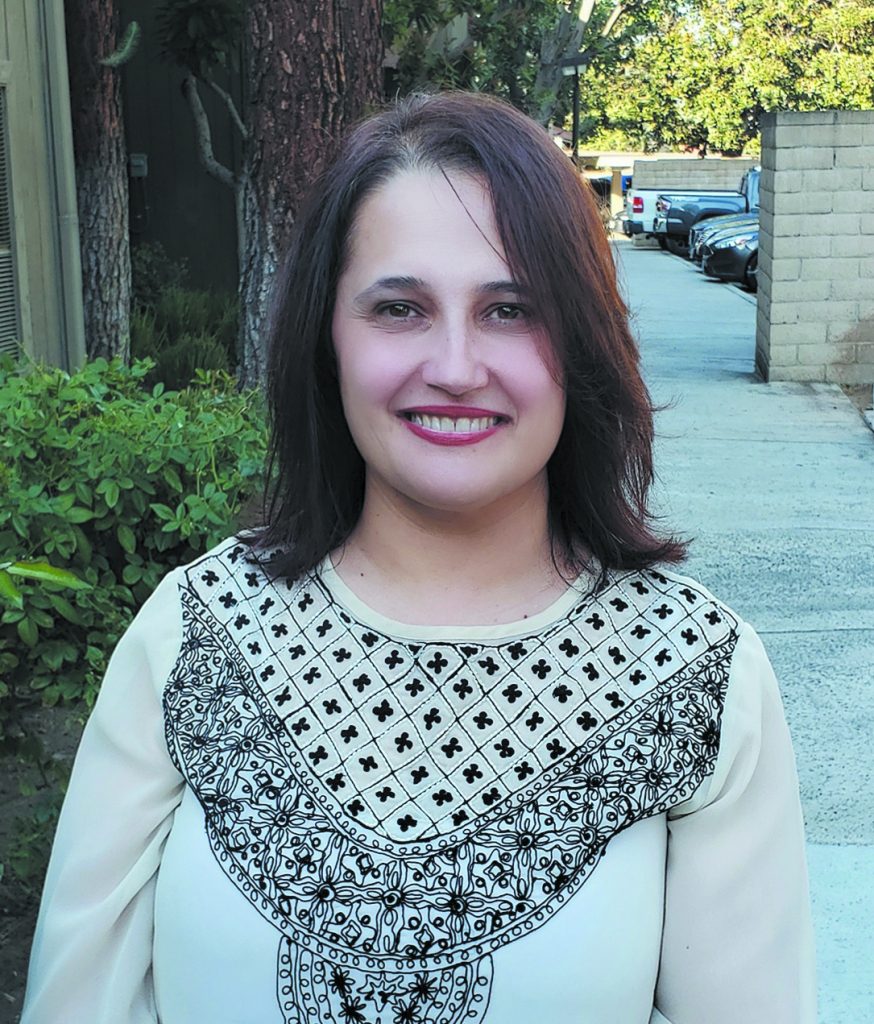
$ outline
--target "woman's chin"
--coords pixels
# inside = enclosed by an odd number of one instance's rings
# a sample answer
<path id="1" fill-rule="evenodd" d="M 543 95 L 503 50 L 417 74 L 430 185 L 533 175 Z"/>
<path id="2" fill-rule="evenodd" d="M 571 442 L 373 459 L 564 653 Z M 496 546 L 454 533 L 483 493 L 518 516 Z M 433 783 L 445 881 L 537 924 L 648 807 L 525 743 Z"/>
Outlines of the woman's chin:
<path id="1" fill-rule="evenodd" d="M 396 499 L 415 508 L 419 513 L 446 516 L 470 517 L 498 508 L 507 502 L 525 503 L 526 485 L 509 489 L 496 486 L 488 487 L 483 479 L 466 481 L 453 481 L 442 486 L 434 480 L 417 487 L 404 487 L 396 489 Z"/>

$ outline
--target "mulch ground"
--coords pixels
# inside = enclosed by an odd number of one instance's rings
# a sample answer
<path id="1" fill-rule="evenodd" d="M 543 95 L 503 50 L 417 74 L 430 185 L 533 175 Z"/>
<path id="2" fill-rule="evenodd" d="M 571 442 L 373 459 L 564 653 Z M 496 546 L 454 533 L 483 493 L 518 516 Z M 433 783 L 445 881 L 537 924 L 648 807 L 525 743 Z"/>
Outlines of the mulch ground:
<path id="1" fill-rule="evenodd" d="M 0 885 L 0 1024 L 19 1024 L 31 944 L 38 908 L 40 881 L 35 879 L 29 886 L 22 885 L 7 867 Z M 0 757 L 0 862 L 4 861 L 9 844 L 15 833 L 18 819 L 27 818 L 33 804 L 33 798 L 22 795 L 21 788 L 24 783 L 39 784 L 37 772 L 13 757 Z M 28 725 L 42 740 L 46 748 L 56 757 L 69 760 L 75 751 L 81 730 L 80 715 L 67 710 L 46 708 L 36 712 Z"/>

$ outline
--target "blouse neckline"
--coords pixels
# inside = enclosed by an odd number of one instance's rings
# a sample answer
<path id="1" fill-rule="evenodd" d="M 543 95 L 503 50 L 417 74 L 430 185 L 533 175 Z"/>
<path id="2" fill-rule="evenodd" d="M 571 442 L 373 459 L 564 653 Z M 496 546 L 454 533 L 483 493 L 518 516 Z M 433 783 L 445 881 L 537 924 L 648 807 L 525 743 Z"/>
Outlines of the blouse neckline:
<path id="1" fill-rule="evenodd" d="M 506 623 L 467 625 L 450 624 L 430 625 L 407 623 L 387 617 L 362 600 L 344 581 L 334 567 L 328 554 L 315 572 L 337 602 L 360 623 L 387 635 L 408 640 L 484 640 L 507 639 L 537 632 L 565 618 L 581 601 L 590 597 L 594 590 L 587 573 L 583 573 L 557 598 L 541 611 L 527 617 Z"/>

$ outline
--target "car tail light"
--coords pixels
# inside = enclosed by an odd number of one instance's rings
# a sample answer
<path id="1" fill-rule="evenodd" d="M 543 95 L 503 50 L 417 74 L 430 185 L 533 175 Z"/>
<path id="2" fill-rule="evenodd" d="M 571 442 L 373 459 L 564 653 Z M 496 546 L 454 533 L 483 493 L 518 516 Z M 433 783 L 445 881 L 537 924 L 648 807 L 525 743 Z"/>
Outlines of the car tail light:
<path id="1" fill-rule="evenodd" d="M 644 209 L 644 202 L 643 197 L 635 196 L 632 202 L 632 209 L 633 213 L 643 213 Z"/>

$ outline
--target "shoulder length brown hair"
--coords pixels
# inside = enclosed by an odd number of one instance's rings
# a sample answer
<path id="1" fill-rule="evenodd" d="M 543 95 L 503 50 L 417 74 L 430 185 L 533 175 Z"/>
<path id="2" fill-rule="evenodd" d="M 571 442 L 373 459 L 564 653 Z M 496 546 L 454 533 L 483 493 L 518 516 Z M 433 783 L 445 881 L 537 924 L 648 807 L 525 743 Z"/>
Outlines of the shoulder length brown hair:
<path id="1" fill-rule="evenodd" d="M 293 579 L 307 572 L 347 539 L 362 511 L 365 467 L 347 428 L 341 404 L 331 333 L 333 306 L 350 230 L 362 201 L 399 172 L 422 169 L 475 174 L 489 184 L 501 240 L 512 272 L 526 286 L 552 344 L 568 395 L 564 428 L 548 465 L 549 519 L 554 561 L 573 571 L 582 571 L 593 555 L 603 568 L 640 568 L 684 558 L 683 543 L 655 533 L 647 501 L 653 478 L 653 407 L 640 373 L 639 354 L 618 289 L 611 252 L 590 188 L 540 126 L 506 103 L 478 94 L 445 93 L 408 97 L 360 123 L 343 144 L 337 160 L 316 180 L 299 214 L 290 248 L 277 279 L 269 342 L 270 482 L 263 528 L 251 535 L 274 573 Z"/>

